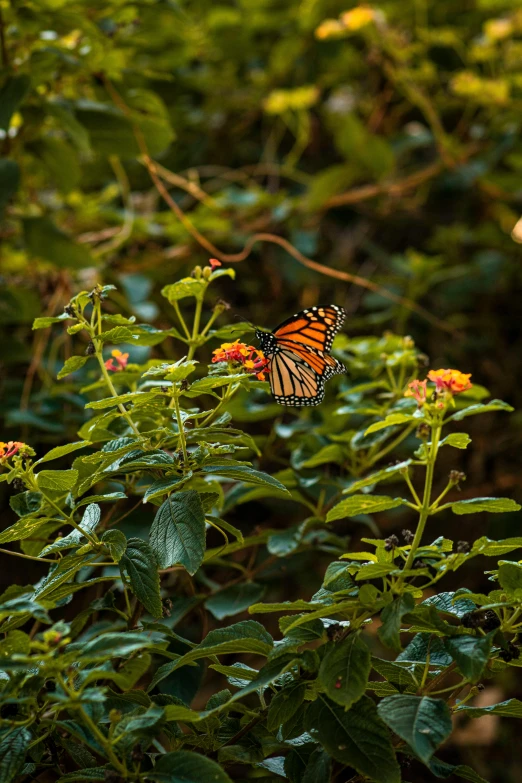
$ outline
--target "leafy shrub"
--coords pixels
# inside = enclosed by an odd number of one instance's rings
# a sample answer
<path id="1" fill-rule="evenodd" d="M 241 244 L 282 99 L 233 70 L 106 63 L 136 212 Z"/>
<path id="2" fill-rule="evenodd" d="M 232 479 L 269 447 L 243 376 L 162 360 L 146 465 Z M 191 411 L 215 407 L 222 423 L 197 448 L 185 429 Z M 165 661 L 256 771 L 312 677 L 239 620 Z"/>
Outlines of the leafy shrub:
<path id="1" fill-rule="evenodd" d="M 2 783 L 41 776 L 60 781 L 115 780 L 184 782 L 287 779 L 293 783 L 340 780 L 398 783 L 407 764 L 425 764 L 432 776 L 484 781 L 470 766 L 449 763 L 434 755 L 452 733 L 452 716 L 522 716 L 522 703 L 515 698 L 486 707 L 469 704 L 486 681 L 519 664 L 522 603 L 522 564 L 502 558 L 522 547 L 522 538 L 454 542 L 435 533 L 439 515 L 518 511 L 520 507 L 510 499 L 482 497 L 457 498 L 465 474 L 452 469 L 442 493 L 434 493 L 434 478 L 448 469 L 453 451 L 466 449 L 471 441 L 462 424 L 468 417 L 513 409 L 502 401 L 483 402 L 489 393 L 457 370 L 432 370 L 420 381 L 425 359 L 408 336 L 337 338 L 335 352 L 348 366 L 348 378 L 322 406 L 277 423 L 273 434 L 263 424 L 280 409 L 270 400 L 259 354 L 235 341 L 254 330 L 248 322 L 216 326 L 225 306 L 219 302 L 209 311 L 207 300 L 215 280 L 234 273 L 213 264 L 163 288 L 175 325 L 162 331 L 117 312 L 113 285 L 74 295 L 62 315 L 37 318 L 35 329 L 66 329 L 80 352 L 68 358 L 57 376 L 91 398 L 77 440 L 38 456 L 27 443 L 2 443 L 2 480 L 12 488 L 11 506 L 19 519 L 0 534 L 1 544 L 19 542 L 20 551 L 1 550 L 15 557 L 49 564 L 47 573 L 33 585 L 11 585 L 0 598 L 1 663 L 0 776 Z M 270 584 L 306 552 L 328 556 L 322 587 L 292 600 L 270 602 Z M 490 594 L 444 590 L 444 580 L 478 556 L 489 557 Z M 243 512 L 253 500 L 287 505 L 292 523 L 281 531 L 258 525 Z M 151 357 L 141 364 L 128 355 L 135 346 L 162 346 L 173 339 L 187 354 L 176 362 Z M 404 516 L 413 530 L 380 538 L 378 521 Z M 347 541 L 342 520 L 369 528 L 362 552 Z M 232 361 L 229 344 L 215 350 L 208 367 L 196 359 L 210 340 L 236 344 Z M 409 455 L 386 465 L 397 453 Z"/>

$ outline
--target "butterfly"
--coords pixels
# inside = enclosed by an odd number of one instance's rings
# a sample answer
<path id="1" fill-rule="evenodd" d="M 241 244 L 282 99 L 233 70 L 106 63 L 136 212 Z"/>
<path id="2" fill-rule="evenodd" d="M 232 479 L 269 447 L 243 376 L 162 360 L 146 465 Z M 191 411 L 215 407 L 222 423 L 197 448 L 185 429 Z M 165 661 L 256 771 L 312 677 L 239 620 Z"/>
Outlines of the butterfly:
<path id="1" fill-rule="evenodd" d="M 268 370 L 272 393 L 277 403 L 292 406 L 314 406 L 320 404 L 324 398 L 326 381 L 334 375 L 346 373 L 345 366 L 330 355 L 332 344 L 346 317 L 346 310 L 335 305 L 325 305 L 306 309 L 292 316 L 279 325 L 272 333 L 256 330 L 256 336 L 260 343 L 260 347 L 268 360 Z"/>

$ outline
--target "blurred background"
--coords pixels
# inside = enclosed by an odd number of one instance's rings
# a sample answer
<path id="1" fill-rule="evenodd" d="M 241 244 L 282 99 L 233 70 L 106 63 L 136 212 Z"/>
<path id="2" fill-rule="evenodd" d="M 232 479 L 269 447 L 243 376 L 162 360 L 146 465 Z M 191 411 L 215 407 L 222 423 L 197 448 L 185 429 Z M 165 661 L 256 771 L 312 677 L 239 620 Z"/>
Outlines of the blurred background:
<path id="1" fill-rule="evenodd" d="M 57 385 L 56 373 L 72 350 L 72 339 L 62 328 L 31 332 L 34 317 L 58 314 L 73 294 L 100 281 L 116 284 L 115 307 L 165 329 L 173 316 L 159 289 L 214 256 L 234 265 L 238 279 L 219 281 L 220 294 L 230 305 L 229 322 L 239 317 L 270 328 L 301 307 L 329 301 L 347 308 L 346 334 L 378 336 L 388 330 L 412 337 L 434 367 L 456 367 L 517 409 L 510 417 L 502 413 L 469 419 L 474 448 L 456 458 L 469 477 L 462 496 L 499 494 L 522 500 L 520 475 L 522 327 L 521 308 L 522 174 L 522 10 L 517 0 L 392 0 L 364 6 L 333 0 L 155 0 L 127 1 L 0 0 L 0 335 L 1 439 L 25 440 L 39 451 L 77 436 L 87 398 L 69 378 Z M 491 781 L 521 781 L 522 765 L 516 747 L 517 723 L 491 716 L 461 727 L 444 758 L 469 763 Z M 519 515 L 460 518 L 457 540 L 520 534 Z M 273 600 L 309 593 L 311 559 L 292 561 L 284 580 L 276 572 L 270 595 Z M 488 589 L 486 562 L 476 558 L 447 588 Z M 252 521 L 284 528 L 289 519 L 278 507 L 251 503 L 246 507 Z M 153 355 L 180 356 L 178 347 L 168 341 L 157 348 L 133 348 L 136 362 Z M 509 679 L 490 698 L 497 702 L 522 690 L 521 683 Z M 4 581 L 33 579 L 8 560 L 2 572 Z M 295 415 L 271 410 L 280 434 Z M 329 557 L 312 560 L 318 588 Z M 381 521 L 386 535 L 402 523 L 391 516 Z M 3 488 L 4 526 L 13 520 Z M 420 770 L 405 776 L 413 782 L 426 779 Z"/>

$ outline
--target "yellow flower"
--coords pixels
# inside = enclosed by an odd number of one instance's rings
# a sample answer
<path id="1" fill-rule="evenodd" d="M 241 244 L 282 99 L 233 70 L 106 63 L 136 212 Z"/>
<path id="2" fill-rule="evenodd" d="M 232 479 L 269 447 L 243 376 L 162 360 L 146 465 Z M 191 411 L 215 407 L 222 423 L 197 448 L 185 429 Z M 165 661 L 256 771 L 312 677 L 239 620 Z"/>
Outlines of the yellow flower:
<path id="1" fill-rule="evenodd" d="M 357 31 L 368 25 L 375 21 L 376 17 L 376 13 L 372 8 L 365 6 L 359 6 L 344 13 L 340 17 L 340 19 L 346 29 L 352 31 Z"/>

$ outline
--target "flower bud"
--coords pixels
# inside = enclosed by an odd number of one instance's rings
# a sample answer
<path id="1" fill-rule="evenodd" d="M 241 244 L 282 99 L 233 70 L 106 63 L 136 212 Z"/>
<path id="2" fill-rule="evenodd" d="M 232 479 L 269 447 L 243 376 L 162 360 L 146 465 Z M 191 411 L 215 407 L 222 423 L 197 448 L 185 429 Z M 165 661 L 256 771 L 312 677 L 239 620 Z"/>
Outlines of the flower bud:
<path id="1" fill-rule="evenodd" d="M 459 553 L 465 554 L 469 553 L 470 549 L 470 545 L 469 542 L 465 541 L 459 541 L 457 542 L 456 551 Z"/>
<path id="2" fill-rule="evenodd" d="M 386 539 L 385 540 L 385 547 L 384 547 L 386 551 L 391 551 L 396 547 L 399 545 L 399 540 L 396 535 L 392 535 Z"/>
<path id="3" fill-rule="evenodd" d="M 423 441 L 427 441 L 430 436 L 430 432 L 431 432 L 430 428 L 428 424 L 423 421 L 418 427 L 415 434 L 418 439 Z"/>
<path id="4" fill-rule="evenodd" d="M 414 539 L 414 535 L 411 531 L 407 529 L 403 529 L 402 531 L 402 535 L 404 539 L 406 544 L 408 544 L 412 543 Z"/>
<path id="5" fill-rule="evenodd" d="M 466 474 L 460 471 L 455 470 L 451 470 L 449 474 L 449 481 L 451 485 L 456 486 L 462 482 L 466 480 Z"/>
<path id="6" fill-rule="evenodd" d="M 93 342 L 91 341 L 90 340 L 86 347 L 85 351 L 85 355 L 90 356 L 95 354 L 95 347 Z"/>

